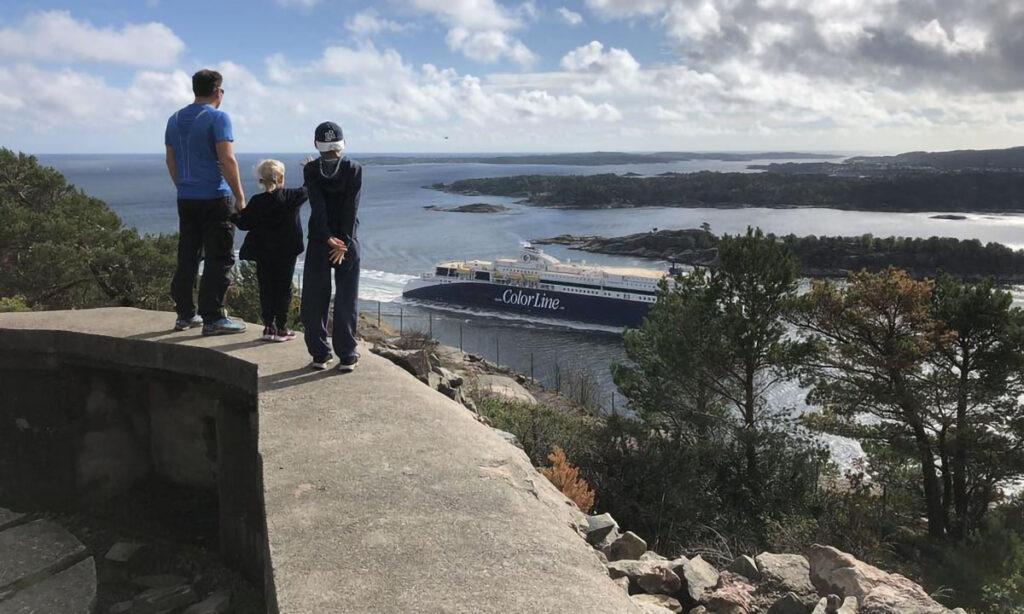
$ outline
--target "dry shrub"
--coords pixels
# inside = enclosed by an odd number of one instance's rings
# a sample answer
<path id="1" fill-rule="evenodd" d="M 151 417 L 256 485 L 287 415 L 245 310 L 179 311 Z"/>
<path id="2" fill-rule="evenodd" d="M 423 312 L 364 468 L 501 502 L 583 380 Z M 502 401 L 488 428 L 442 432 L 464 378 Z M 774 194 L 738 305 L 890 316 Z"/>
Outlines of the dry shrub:
<path id="1" fill-rule="evenodd" d="M 542 474 L 564 494 L 577 505 L 582 512 L 589 513 L 593 507 L 595 494 L 585 480 L 579 477 L 579 469 L 568 463 L 564 450 L 556 446 L 548 458 L 553 463 L 551 467 L 541 469 Z"/>

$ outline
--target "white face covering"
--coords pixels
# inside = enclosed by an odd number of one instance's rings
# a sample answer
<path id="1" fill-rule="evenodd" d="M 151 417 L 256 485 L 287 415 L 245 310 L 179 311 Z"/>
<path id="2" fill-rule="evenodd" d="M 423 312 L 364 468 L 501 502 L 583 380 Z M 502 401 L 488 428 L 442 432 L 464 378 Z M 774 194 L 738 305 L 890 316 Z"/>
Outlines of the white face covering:
<path id="1" fill-rule="evenodd" d="M 340 141 L 326 142 L 315 141 L 315 145 L 318 151 L 323 152 L 332 152 L 330 151 L 338 152 L 339 155 L 345 151 L 345 140 L 338 140 Z"/>

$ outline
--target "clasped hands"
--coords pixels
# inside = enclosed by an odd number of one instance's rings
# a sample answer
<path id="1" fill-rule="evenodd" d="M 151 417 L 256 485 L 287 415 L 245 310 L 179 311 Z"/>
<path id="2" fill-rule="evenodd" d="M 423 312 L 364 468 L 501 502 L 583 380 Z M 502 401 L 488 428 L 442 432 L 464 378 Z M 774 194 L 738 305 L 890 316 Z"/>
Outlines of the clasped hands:
<path id="1" fill-rule="evenodd" d="M 330 237 L 327 241 L 329 249 L 329 259 L 332 264 L 339 265 L 343 260 L 348 249 L 344 241 L 335 237 Z"/>

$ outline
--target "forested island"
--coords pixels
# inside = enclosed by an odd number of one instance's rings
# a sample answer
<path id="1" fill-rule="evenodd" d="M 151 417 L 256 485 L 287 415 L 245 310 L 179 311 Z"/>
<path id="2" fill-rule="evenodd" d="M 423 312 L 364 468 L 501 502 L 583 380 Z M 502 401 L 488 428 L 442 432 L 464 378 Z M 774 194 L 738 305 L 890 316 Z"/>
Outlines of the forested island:
<path id="1" fill-rule="evenodd" d="M 941 271 L 963 280 L 973 281 L 990 278 L 1002 283 L 1024 283 L 1024 251 L 1012 249 L 1000 243 L 983 244 L 979 241 L 942 238 L 875 237 L 871 235 L 853 237 L 783 236 L 767 235 L 771 239 L 786 245 L 798 259 L 802 274 L 809 277 L 846 277 L 848 273 L 863 270 L 875 272 L 893 266 L 903 269 L 916 278 L 934 277 Z M 560 244 L 575 249 L 597 253 L 640 257 L 675 262 L 688 265 L 713 267 L 717 265 L 720 237 L 706 229 L 681 229 L 642 233 L 618 237 L 580 236 L 566 235 L 536 240 L 536 244 Z"/>
<path id="2" fill-rule="evenodd" d="M 467 155 L 371 156 L 360 158 L 360 163 L 374 165 L 444 164 L 483 164 L 504 165 L 508 164 L 590 166 L 665 163 L 701 160 L 740 162 L 759 160 L 789 160 L 828 159 L 842 157 L 833 154 L 821 153 L 777 152 L 664 152 L 641 153 L 628 152 L 581 152 L 575 153 L 521 154 L 497 155 Z"/>
<path id="3" fill-rule="evenodd" d="M 446 184 L 434 184 L 432 188 L 459 194 L 517 197 L 532 205 L 564 208 L 591 209 L 654 206 L 706 208 L 770 207 L 774 208 L 809 207 L 892 212 L 1024 212 L 1024 173 L 970 171 L 953 173 L 897 173 L 883 176 L 853 177 L 816 174 L 748 173 L 724 173 L 704 171 L 685 174 L 665 174 L 653 177 L 629 177 L 613 174 L 556 176 L 552 175 L 525 175 L 461 180 Z"/>

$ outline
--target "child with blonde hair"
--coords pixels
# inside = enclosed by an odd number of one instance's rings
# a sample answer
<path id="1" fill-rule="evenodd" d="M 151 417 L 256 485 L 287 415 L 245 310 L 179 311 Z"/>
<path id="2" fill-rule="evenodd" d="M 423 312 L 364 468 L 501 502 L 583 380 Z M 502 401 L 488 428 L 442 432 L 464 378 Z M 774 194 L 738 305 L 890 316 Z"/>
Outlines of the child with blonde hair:
<path id="1" fill-rule="evenodd" d="M 248 231 L 239 254 L 240 259 L 256 262 L 262 317 L 264 325 L 263 340 L 282 342 L 294 339 L 297 335 L 288 328 L 288 315 L 292 297 L 292 284 L 297 257 L 304 251 L 303 240 L 299 210 L 307 198 L 306 188 L 285 188 L 285 165 L 278 160 L 268 159 L 259 162 L 256 167 L 256 176 L 265 191 L 251 198 L 236 220 L 237 228 Z"/>

